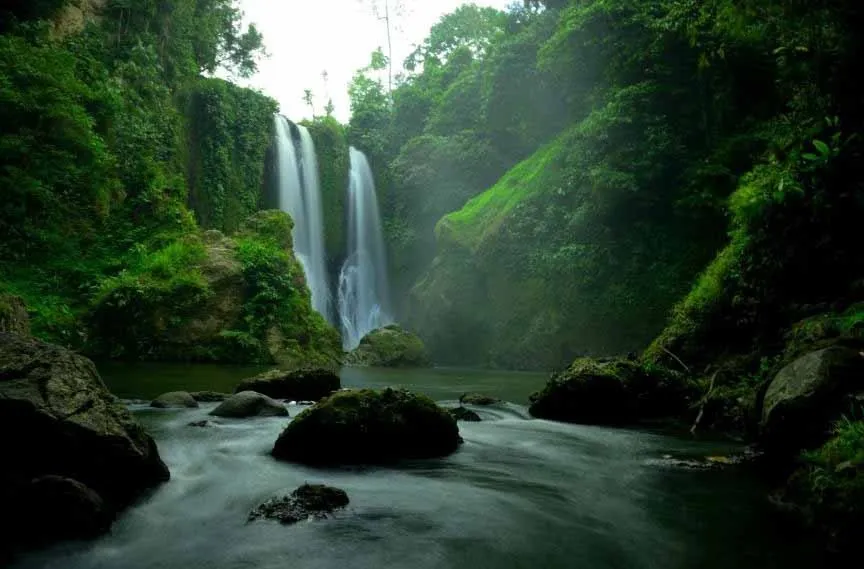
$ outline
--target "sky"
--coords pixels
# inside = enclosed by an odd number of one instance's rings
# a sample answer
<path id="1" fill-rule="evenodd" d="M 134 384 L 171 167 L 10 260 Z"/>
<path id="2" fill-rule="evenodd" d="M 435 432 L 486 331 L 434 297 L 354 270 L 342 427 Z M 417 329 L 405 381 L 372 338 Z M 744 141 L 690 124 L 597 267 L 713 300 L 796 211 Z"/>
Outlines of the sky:
<path id="1" fill-rule="evenodd" d="M 262 33 L 269 57 L 259 63 L 259 72 L 251 79 L 238 81 L 243 85 L 256 88 L 280 102 L 282 113 L 296 121 L 311 117 L 312 112 L 303 99 L 304 89 L 311 89 L 315 95 L 315 114 L 323 114 L 328 99 L 333 98 L 336 119 L 346 122 L 350 116 L 348 85 L 356 71 L 368 65 L 371 53 L 379 46 L 386 50 L 386 24 L 375 17 L 371 4 L 377 0 L 239 0 L 246 22 L 254 22 Z M 404 7 L 403 16 L 394 19 L 396 30 L 393 37 L 394 73 L 400 69 L 403 61 L 428 34 L 430 29 L 443 15 L 468 2 L 461 0 L 400 0 Z M 503 9 L 514 0 L 473 0 L 475 4 Z M 325 70 L 329 79 L 325 82 L 322 75 Z M 390 0 L 391 5 L 399 0 Z"/>

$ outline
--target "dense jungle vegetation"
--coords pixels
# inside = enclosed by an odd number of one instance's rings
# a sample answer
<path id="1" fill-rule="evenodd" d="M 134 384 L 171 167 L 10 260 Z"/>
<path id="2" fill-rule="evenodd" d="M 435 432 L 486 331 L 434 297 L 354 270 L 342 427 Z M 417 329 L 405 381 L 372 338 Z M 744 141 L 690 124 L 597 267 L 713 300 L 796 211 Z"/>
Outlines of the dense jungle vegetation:
<path id="1" fill-rule="evenodd" d="M 271 142 L 276 102 L 262 94 L 207 76 L 221 67 L 240 77 L 252 75 L 265 48 L 255 27 L 242 28 L 239 7 L 231 0 L 115 2 L 88 1 L 17 3 L 3 12 L 0 40 L 0 186 L 0 287 L 22 297 L 31 311 L 34 333 L 51 341 L 79 347 L 95 355 L 116 357 L 250 360 L 271 359 L 267 352 L 303 351 L 318 359 L 317 344 L 324 342 L 323 352 L 338 353 L 337 336 L 311 308 L 302 274 L 288 247 L 263 238 L 252 247 L 249 231 L 226 247 L 236 250 L 238 259 L 221 259 L 207 252 L 198 228 L 234 233 L 265 204 L 265 159 Z M 224 284 L 242 271 L 247 279 L 242 307 L 222 307 L 220 322 L 203 331 L 195 323 L 233 288 Z M 273 349 L 275 319 L 289 338 L 300 338 L 300 348 Z M 165 349 L 164 338 L 184 338 L 176 347 Z"/>

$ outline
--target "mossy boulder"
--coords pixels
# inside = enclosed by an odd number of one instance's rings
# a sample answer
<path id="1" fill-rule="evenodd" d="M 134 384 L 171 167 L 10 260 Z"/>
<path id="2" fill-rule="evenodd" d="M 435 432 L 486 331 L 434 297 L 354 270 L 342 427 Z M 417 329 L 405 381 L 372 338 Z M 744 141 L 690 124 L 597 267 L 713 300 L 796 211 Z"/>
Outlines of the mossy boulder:
<path id="1" fill-rule="evenodd" d="M 97 296 L 88 321 L 90 329 L 89 352 L 101 357 L 158 360 L 275 363 L 289 367 L 312 365 L 337 366 L 342 356 L 340 336 L 313 308 L 303 269 L 291 250 L 292 221 L 287 214 L 277 211 L 261 211 L 247 219 L 233 237 L 227 237 L 215 229 L 186 236 L 158 250 L 144 255 L 133 268 L 105 282 Z"/>
<path id="2" fill-rule="evenodd" d="M 240 418 L 286 416 L 290 414 L 283 404 L 265 395 L 250 391 L 243 391 L 228 398 L 213 410 L 209 415 L 227 418 Z"/>
<path id="3" fill-rule="evenodd" d="M 32 506 L 42 500 L 60 507 L 62 503 L 74 509 L 51 513 L 54 519 L 72 522 L 80 515 L 88 518 L 89 528 L 102 528 L 105 516 L 110 519 L 148 490 L 167 480 L 169 472 L 159 455 L 155 442 L 106 388 L 91 361 L 66 349 L 18 335 L 0 333 L 0 446 L 3 450 L 3 467 L 0 471 L 0 503 L 4 504 L 0 518 L 3 537 L 21 545 L 67 538 L 84 528 L 60 527 L 39 519 L 45 512 L 37 513 L 36 525 L 30 526 L 20 521 L 33 518 Z M 45 480 L 34 486 L 33 481 L 47 476 L 54 476 L 71 481 Z"/>
<path id="4" fill-rule="evenodd" d="M 783 368 L 770 383 L 763 399 L 760 427 L 760 436 L 764 444 L 777 453 L 796 453 L 802 449 L 813 448 L 821 444 L 829 438 L 835 422 L 858 405 L 851 397 L 864 392 L 864 357 L 855 350 L 836 347 L 816 351 L 798 358 Z"/>
<path id="5" fill-rule="evenodd" d="M 361 341 L 360 346 L 346 356 L 346 364 L 365 367 L 429 367 L 431 362 L 423 342 L 420 338 L 397 325 L 390 325 L 367 334 Z"/>
<path id="6" fill-rule="evenodd" d="M 26 336 L 30 336 L 30 325 L 29 318 L 26 307 L 22 299 L 16 296 L 0 293 L 0 333 L 11 333 Z"/>
<path id="7" fill-rule="evenodd" d="M 163 394 L 159 396 L 150 403 L 150 407 L 163 409 L 174 408 L 195 408 L 199 407 L 199 403 L 189 392 L 172 392 Z"/>
<path id="8" fill-rule="evenodd" d="M 693 387 L 681 376 L 665 369 L 645 366 L 634 360 L 622 359 L 595 359 L 583 358 L 575 361 L 567 370 L 553 375 L 543 390 L 531 396 L 530 414 L 536 417 L 567 422 L 589 424 L 628 424 L 650 419 L 678 417 L 686 411 L 695 394 Z"/>
<path id="9" fill-rule="evenodd" d="M 413 459 L 443 457 L 455 451 L 460 443 L 459 431 L 455 420 L 428 397 L 390 388 L 380 391 L 365 389 L 338 392 L 299 414 L 286 428 L 275 443 L 272 454 L 279 459 L 316 465 L 339 464 L 369 464 L 384 463 L 400 459 Z"/>
<path id="10" fill-rule="evenodd" d="M 300 401 L 316 401 L 331 394 L 341 388 L 341 381 L 339 376 L 333 369 L 321 368 L 308 368 L 310 369 L 285 370 L 275 369 L 241 381 L 234 392 L 251 391 L 261 393 L 273 398 Z"/>

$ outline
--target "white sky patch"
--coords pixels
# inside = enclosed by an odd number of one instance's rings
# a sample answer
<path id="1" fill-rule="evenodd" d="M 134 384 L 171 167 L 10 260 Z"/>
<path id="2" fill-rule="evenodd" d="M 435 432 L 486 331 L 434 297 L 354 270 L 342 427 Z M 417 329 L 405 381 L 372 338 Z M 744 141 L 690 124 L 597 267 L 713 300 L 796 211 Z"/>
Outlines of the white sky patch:
<path id="1" fill-rule="evenodd" d="M 260 62 L 258 75 L 238 83 L 258 89 L 279 102 L 283 114 L 296 121 L 311 117 L 312 112 L 303 99 L 304 89 L 311 89 L 315 95 L 315 114 L 322 115 L 328 99 L 333 98 L 336 119 L 346 123 L 350 116 L 348 86 L 355 72 L 369 64 L 371 53 L 379 46 L 386 50 L 387 39 L 385 23 L 377 19 L 368 0 L 239 0 L 247 22 L 254 22 L 262 33 L 270 57 Z M 431 27 L 445 14 L 468 2 L 461 0 L 403 0 L 406 9 L 402 17 L 393 19 L 397 29 L 393 36 L 394 73 L 398 73 L 404 60 L 427 35 Z M 505 9 L 514 0 L 474 0 L 475 4 Z M 328 75 L 327 83 L 321 75 L 325 70 Z"/>

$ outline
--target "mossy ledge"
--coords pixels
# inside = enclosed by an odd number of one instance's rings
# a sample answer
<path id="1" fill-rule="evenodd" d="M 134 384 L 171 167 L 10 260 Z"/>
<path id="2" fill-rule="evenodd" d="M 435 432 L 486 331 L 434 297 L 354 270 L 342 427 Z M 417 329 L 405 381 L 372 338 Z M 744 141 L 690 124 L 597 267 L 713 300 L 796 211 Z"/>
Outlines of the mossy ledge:
<path id="1" fill-rule="evenodd" d="M 247 219 L 235 235 L 228 237 L 214 230 L 186 236 L 156 251 L 142 253 L 137 263 L 117 277 L 105 281 L 98 293 L 88 320 L 90 329 L 88 352 L 101 357 L 153 360 L 278 363 L 285 366 L 338 365 L 341 355 L 339 336 L 311 306 L 310 295 L 301 266 L 291 251 L 291 221 L 288 215 L 277 211 L 262 211 Z"/>

